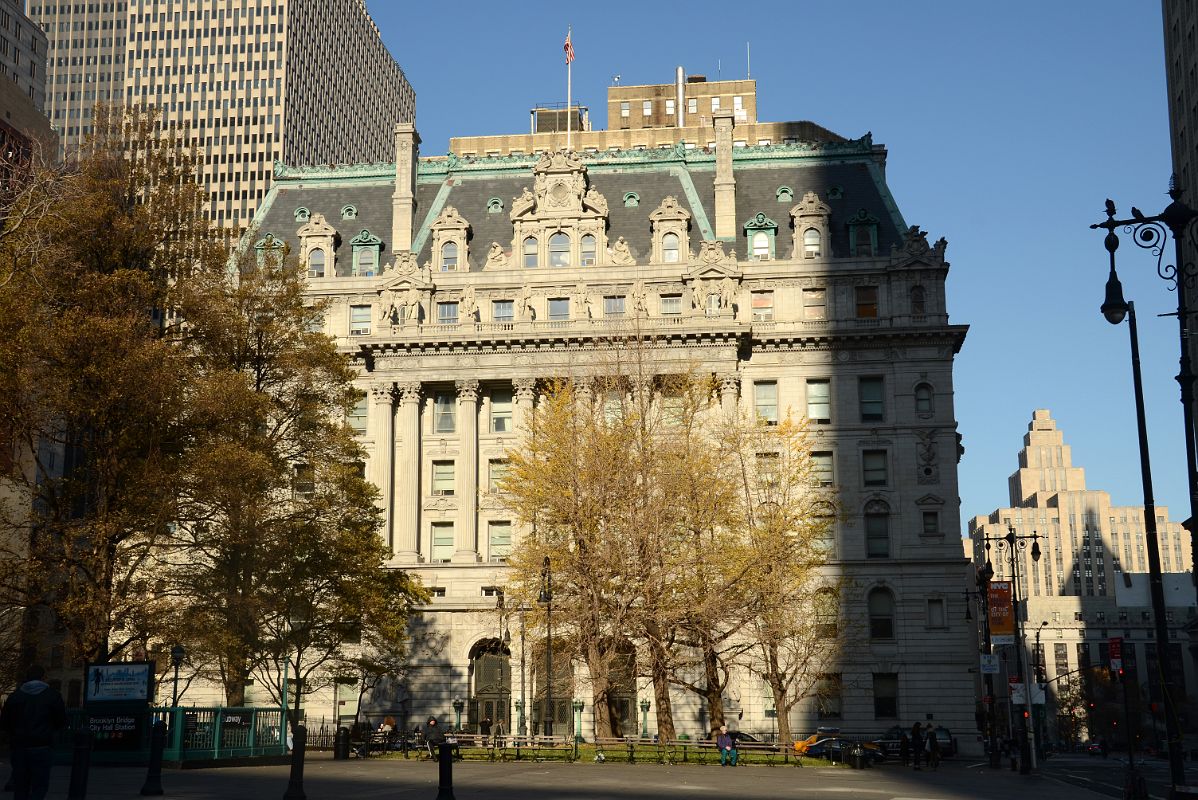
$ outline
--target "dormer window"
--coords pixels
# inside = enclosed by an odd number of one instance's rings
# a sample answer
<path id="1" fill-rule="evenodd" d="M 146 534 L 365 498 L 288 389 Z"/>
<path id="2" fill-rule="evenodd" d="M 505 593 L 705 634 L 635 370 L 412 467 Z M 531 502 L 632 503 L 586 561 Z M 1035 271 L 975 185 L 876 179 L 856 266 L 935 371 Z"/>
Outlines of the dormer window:
<path id="1" fill-rule="evenodd" d="M 831 255 L 829 246 L 829 252 L 824 252 L 824 242 L 829 241 L 830 233 L 829 223 L 830 209 L 828 205 L 820 201 L 818 196 L 813 192 L 807 192 L 801 201 L 790 209 L 793 227 L 793 252 L 795 258 L 801 257 L 807 259 L 821 258 Z"/>
<path id="2" fill-rule="evenodd" d="M 635 192 L 628 192 L 623 197 L 623 203 L 625 208 L 638 207 L 640 200 L 639 195 Z"/>
<path id="3" fill-rule="evenodd" d="M 581 237 L 580 245 L 582 266 L 594 266 L 597 262 L 597 241 L 595 236 L 591 234 L 587 234 Z"/>
<path id="4" fill-rule="evenodd" d="M 308 277 L 315 278 L 323 278 L 325 275 L 325 253 L 323 249 L 314 249 L 309 253 L 307 267 Z"/>
<path id="5" fill-rule="evenodd" d="M 764 214 L 759 212 L 743 226 L 748 243 L 748 250 L 752 259 L 760 261 L 775 259 L 775 238 L 778 224 Z"/>
<path id="6" fill-rule="evenodd" d="M 370 277 L 377 274 L 379 262 L 379 258 L 382 242 L 378 237 L 364 229 L 350 241 L 353 257 L 352 275 L 360 277 Z"/>
<path id="7" fill-rule="evenodd" d="M 675 233 L 667 233 L 662 238 L 662 263 L 678 263 L 680 260 L 679 247 L 679 236 Z"/>
<path id="8" fill-rule="evenodd" d="M 805 258 L 816 258 L 821 256 L 821 239 L 820 232 L 814 228 L 808 228 L 803 234 L 803 254 Z"/>
<path id="9" fill-rule="evenodd" d="M 767 234 L 759 231 L 753 234 L 752 251 L 753 260 L 768 260 L 769 256 L 769 238 Z"/>
<path id="10" fill-rule="evenodd" d="M 305 207 L 300 207 L 295 210 L 294 215 L 295 222 L 300 223 L 305 223 L 310 221 L 311 213 L 309 209 Z"/>
<path id="11" fill-rule="evenodd" d="M 549 242 L 549 253 L 550 267 L 566 267 L 570 266 L 570 240 L 568 235 L 561 232 L 551 235 Z"/>
<path id="12" fill-rule="evenodd" d="M 874 256 L 877 252 L 877 228 L 878 220 L 863 208 L 858 211 L 848 222 L 850 244 L 853 256 L 863 256 L 867 257 Z"/>
<path id="13" fill-rule="evenodd" d="M 444 272 L 457 271 L 458 265 L 458 248 L 456 242 L 446 242 L 441 249 L 440 271 Z"/>
<path id="14" fill-rule="evenodd" d="M 524 239 L 522 246 L 522 266 L 526 268 L 534 268 L 538 266 L 538 243 L 536 237 L 528 237 Z"/>
<path id="15" fill-rule="evenodd" d="M 271 233 L 267 233 L 265 237 L 255 243 L 257 262 L 260 266 L 276 267 L 281 263 L 285 249 L 285 244 Z"/>
<path id="16" fill-rule="evenodd" d="M 793 202 L 793 190 L 788 186 L 781 186 L 776 191 L 776 198 L 778 202 L 783 203 Z M 768 140 L 763 140 L 758 144 L 769 144 Z"/>
<path id="17" fill-rule="evenodd" d="M 358 211 L 356 207 L 352 205 L 344 205 L 341 210 L 341 215 L 343 220 L 352 220 L 357 219 Z"/>
<path id="18" fill-rule="evenodd" d="M 487 203 L 487 213 L 501 213 L 503 210 L 503 202 L 501 198 L 497 197 L 491 197 Z"/>

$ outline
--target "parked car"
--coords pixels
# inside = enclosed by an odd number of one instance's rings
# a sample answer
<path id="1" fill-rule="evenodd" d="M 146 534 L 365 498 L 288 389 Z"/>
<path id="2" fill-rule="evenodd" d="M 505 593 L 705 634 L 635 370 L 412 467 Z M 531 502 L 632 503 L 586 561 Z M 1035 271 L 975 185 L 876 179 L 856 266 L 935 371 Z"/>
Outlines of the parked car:
<path id="1" fill-rule="evenodd" d="M 774 751 L 778 751 L 780 749 L 777 743 L 765 742 L 753 735 L 742 731 L 729 731 L 729 734 L 733 741 L 738 747 L 742 744 L 746 744 L 751 745 L 755 748 L 768 748 Z"/>
<path id="2" fill-rule="evenodd" d="M 1085 752 L 1091 755 L 1102 755 L 1102 749 L 1100 743 L 1093 741 L 1085 743 L 1084 748 Z"/>
<path id="3" fill-rule="evenodd" d="M 887 757 L 897 760 L 899 758 L 901 737 L 906 731 L 900 726 L 895 725 L 886 730 L 882 736 L 872 741 Z"/>
<path id="4" fill-rule="evenodd" d="M 839 735 L 840 729 L 836 727 L 828 727 L 822 726 L 817 728 L 816 732 L 808 737 L 794 742 L 793 748 L 797 756 L 806 754 L 807 748 L 811 745 L 822 739 L 833 737 Z"/>
<path id="5" fill-rule="evenodd" d="M 886 760 L 886 754 L 874 742 L 860 742 L 840 737 L 831 737 L 816 741 L 807 747 L 805 755 L 815 758 L 822 758 L 834 761 L 844 761 L 847 757 L 850 749 L 859 745 L 863 748 L 866 755 L 872 763 L 880 763 Z"/>

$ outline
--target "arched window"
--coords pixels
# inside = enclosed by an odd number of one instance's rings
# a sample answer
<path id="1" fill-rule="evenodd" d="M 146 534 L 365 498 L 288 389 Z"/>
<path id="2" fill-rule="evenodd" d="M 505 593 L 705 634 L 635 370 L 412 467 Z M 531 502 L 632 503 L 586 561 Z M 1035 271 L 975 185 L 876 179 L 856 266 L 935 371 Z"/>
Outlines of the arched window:
<path id="1" fill-rule="evenodd" d="M 857 256 L 873 256 L 873 250 L 871 230 L 869 226 L 862 224 L 854 227 L 854 251 Z"/>
<path id="2" fill-rule="evenodd" d="M 297 223 L 305 223 L 310 221 L 311 213 L 309 209 L 301 206 L 296 209 L 294 213 L 294 218 Z"/>
<path id="3" fill-rule="evenodd" d="M 926 383 L 920 383 L 914 388 L 915 410 L 918 414 L 932 414 L 934 411 L 934 399 L 933 390 L 930 384 Z"/>
<path id="4" fill-rule="evenodd" d="M 889 524 L 890 510 L 886 502 L 875 500 L 868 503 L 865 508 L 864 521 L 866 544 L 866 554 L 868 558 L 890 558 Z"/>
<path id="5" fill-rule="evenodd" d="M 487 201 L 487 213 L 501 213 L 503 210 L 503 202 L 501 198 L 493 197 Z"/>
<path id="6" fill-rule="evenodd" d="M 779 187 L 776 191 L 776 200 L 781 203 L 793 202 L 793 190 L 789 187 L 784 185 Z"/>
<path id="7" fill-rule="evenodd" d="M 924 288 L 918 285 L 911 288 L 910 292 L 911 314 L 916 315 L 922 315 L 926 314 L 926 297 Z"/>
<path id="8" fill-rule="evenodd" d="M 821 253 L 821 238 L 818 230 L 814 228 L 808 228 L 803 235 L 803 248 L 804 256 L 808 258 L 813 258 L 820 257 Z"/>
<path id="9" fill-rule="evenodd" d="M 375 273 L 375 251 L 371 248 L 364 248 L 359 252 L 358 269 L 358 274 L 362 276 L 373 276 Z"/>
<path id="10" fill-rule="evenodd" d="M 324 277 L 325 271 L 325 254 L 323 249 L 316 248 L 312 250 L 308 255 L 308 276 L 315 278 Z"/>
<path id="11" fill-rule="evenodd" d="M 523 242 L 522 252 L 523 256 L 523 266 L 527 268 L 534 268 L 538 266 L 538 243 L 536 237 L 527 237 Z"/>
<path id="12" fill-rule="evenodd" d="M 587 234 L 581 237 L 581 266 L 594 266 L 597 262 L 597 244 L 596 237 L 591 234 Z"/>
<path id="13" fill-rule="evenodd" d="M 769 235 L 763 231 L 758 231 L 753 234 L 752 245 L 752 255 L 754 260 L 767 260 L 769 257 Z"/>
<path id="14" fill-rule="evenodd" d="M 872 640 L 895 639 L 895 598 L 889 590 L 881 588 L 876 588 L 868 594 L 868 603 L 870 638 Z"/>
<path id="15" fill-rule="evenodd" d="M 442 245 L 441 252 L 441 263 L 440 270 L 445 272 L 452 271 L 457 271 L 458 265 L 458 245 L 454 242 L 447 242 Z"/>
<path id="16" fill-rule="evenodd" d="M 675 233 L 670 232 L 665 234 L 662 238 L 662 257 L 663 263 L 678 263 L 680 259 L 680 243 L 679 236 Z"/>
<path id="17" fill-rule="evenodd" d="M 550 267 L 565 267 L 570 266 L 570 240 L 568 235 L 561 232 L 552 234 L 549 240 L 549 263 Z"/>

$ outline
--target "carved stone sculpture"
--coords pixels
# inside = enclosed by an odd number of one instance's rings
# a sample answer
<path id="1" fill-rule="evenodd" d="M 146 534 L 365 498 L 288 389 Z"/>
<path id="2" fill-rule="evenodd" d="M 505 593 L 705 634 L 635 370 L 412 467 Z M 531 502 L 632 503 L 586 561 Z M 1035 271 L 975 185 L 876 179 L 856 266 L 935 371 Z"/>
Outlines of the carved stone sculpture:
<path id="1" fill-rule="evenodd" d="M 508 258 L 502 246 L 497 242 L 492 242 L 489 248 L 486 261 L 484 265 L 484 269 L 504 269 L 508 267 Z"/>
<path id="2" fill-rule="evenodd" d="M 635 265 L 635 260 L 625 239 L 621 236 L 616 241 L 610 252 L 610 259 L 612 264 L 622 266 L 628 266 Z"/>

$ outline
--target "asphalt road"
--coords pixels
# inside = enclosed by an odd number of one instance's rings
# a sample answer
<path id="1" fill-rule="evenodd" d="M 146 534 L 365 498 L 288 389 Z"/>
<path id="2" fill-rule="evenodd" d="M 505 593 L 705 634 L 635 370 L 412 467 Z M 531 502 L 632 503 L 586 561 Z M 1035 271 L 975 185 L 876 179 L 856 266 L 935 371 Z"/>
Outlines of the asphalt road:
<path id="1" fill-rule="evenodd" d="M 471 762 L 455 764 L 454 793 L 456 800 L 601 800 L 609 798 L 684 800 L 773 800 L 780 798 L 858 800 L 1050 800 L 1099 798 L 1104 796 L 1050 774 L 1023 776 L 962 760 L 945 763 L 939 771 L 914 771 L 891 764 L 860 771 L 841 768 L 778 766 L 723 768 L 717 766 L 595 763 Z M 308 800 L 355 799 L 435 800 L 438 794 L 438 765 L 432 762 L 397 759 L 334 761 L 325 753 L 313 754 L 306 765 L 304 787 Z M 165 797 L 198 800 L 277 800 L 288 786 L 288 768 L 280 766 L 164 771 Z M 145 769 L 95 768 L 89 780 L 88 799 L 138 798 Z M 50 797 L 65 797 L 69 769 L 55 768 Z"/>
<path id="2" fill-rule="evenodd" d="M 1042 767 L 1043 775 L 1080 787 L 1084 787 L 1110 797 L 1122 797 L 1127 775 L 1127 759 L 1125 753 L 1113 753 L 1107 759 L 1081 754 L 1057 755 L 1047 760 Z M 1170 779 L 1168 762 L 1163 759 L 1137 756 L 1136 761 L 1137 769 L 1146 781 L 1150 797 L 1164 800 L 1169 796 Z M 1189 786 L 1198 786 L 1198 764 L 1186 761 L 1186 781 Z"/>

